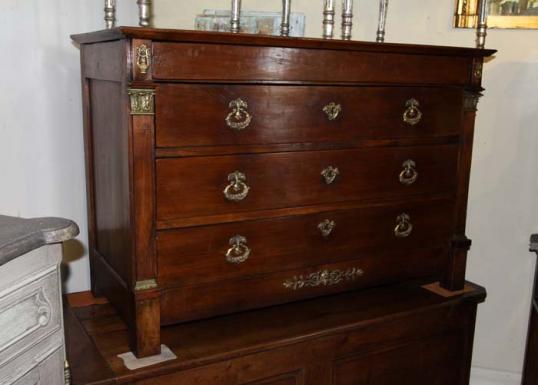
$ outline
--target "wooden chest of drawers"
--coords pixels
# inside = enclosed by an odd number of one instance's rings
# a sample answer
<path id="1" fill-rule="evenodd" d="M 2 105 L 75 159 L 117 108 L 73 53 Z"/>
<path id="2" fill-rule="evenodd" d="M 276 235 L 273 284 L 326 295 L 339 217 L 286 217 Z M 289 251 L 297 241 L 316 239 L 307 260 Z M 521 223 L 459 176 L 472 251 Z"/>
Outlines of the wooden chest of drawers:
<path id="1" fill-rule="evenodd" d="M 483 57 L 493 54 L 488 50 L 280 38 L 123 27 L 74 37 L 81 45 L 93 292 L 107 296 L 129 324 L 132 348 L 140 357 L 158 353 L 160 326 L 405 280 L 434 278 L 452 291 L 464 287 L 466 252 L 471 242 L 465 237 L 465 215 L 476 103 L 480 94 Z"/>

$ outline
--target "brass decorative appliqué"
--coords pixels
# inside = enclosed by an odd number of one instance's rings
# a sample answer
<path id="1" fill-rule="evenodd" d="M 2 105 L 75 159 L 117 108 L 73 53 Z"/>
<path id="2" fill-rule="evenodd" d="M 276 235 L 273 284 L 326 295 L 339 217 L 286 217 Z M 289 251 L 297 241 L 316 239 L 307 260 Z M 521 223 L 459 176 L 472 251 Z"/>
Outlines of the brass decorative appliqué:
<path id="1" fill-rule="evenodd" d="M 348 282 L 355 281 L 356 279 L 364 274 L 363 270 L 355 267 L 345 270 L 324 270 L 304 276 L 302 275 L 293 277 L 292 279 L 286 280 L 283 284 L 285 288 L 296 290 L 309 287 L 327 286 L 331 286 L 339 284 L 343 282 Z"/>
<path id="2" fill-rule="evenodd" d="M 150 280 L 137 281 L 135 285 L 135 291 L 143 291 L 147 290 L 156 289 L 158 286 L 157 281 L 154 279 L 148 279 Z"/>
<path id="3" fill-rule="evenodd" d="M 477 92 L 473 92 L 465 91 L 464 96 L 464 111 L 470 112 L 477 111 L 478 107 L 479 100 L 482 95 L 481 93 Z"/>
<path id="4" fill-rule="evenodd" d="M 136 50 L 136 63 L 139 69 L 141 74 L 146 74 L 149 68 L 151 61 L 151 53 L 149 47 L 144 44 L 141 44 Z"/>
<path id="5" fill-rule="evenodd" d="M 154 99 L 155 91 L 152 89 L 131 89 L 127 92 L 130 96 L 131 108 L 131 115 L 154 115 Z"/>

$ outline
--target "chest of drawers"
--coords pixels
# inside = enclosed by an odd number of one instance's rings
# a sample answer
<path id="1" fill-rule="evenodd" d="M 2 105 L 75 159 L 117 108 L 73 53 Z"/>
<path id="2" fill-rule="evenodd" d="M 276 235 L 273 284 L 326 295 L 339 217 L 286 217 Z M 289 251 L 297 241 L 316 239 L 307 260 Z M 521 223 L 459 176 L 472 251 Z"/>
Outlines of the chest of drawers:
<path id="1" fill-rule="evenodd" d="M 139 357 L 159 352 L 161 326 L 345 291 L 413 279 L 437 279 L 450 291 L 464 287 L 466 252 L 471 242 L 465 237 L 465 216 L 475 111 L 481 90 L 482 60 L 494 51 L 473 49 L 282 38 L 122 27 L 73 37 L 81 46 L 93 292 L 107 296 L 130 326 L 131 346 Z"/>

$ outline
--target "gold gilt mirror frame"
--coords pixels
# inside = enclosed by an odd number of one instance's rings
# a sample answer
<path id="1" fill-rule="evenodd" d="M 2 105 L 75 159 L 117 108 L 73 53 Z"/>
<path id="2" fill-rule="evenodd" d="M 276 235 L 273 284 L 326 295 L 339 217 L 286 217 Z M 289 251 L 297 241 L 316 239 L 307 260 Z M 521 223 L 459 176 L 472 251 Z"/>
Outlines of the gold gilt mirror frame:
<path id="1" fill-rule="evenodd" d="M 538 29 L 538 0 L 489 0 L 487 8 L 487 20 L 488 28 L 517 29 Z M 479 0 L 456 0 L 456 11 L 453 25 L 457 28 L 476 28 L 478 19 L 478 12 Z"/>

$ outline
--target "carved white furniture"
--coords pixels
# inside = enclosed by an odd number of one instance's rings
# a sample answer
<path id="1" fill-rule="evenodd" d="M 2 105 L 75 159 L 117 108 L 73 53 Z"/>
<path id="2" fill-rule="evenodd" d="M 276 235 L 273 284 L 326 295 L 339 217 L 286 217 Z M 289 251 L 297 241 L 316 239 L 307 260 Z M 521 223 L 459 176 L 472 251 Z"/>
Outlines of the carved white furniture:
<path id="1" fill-rule="evenodd" d="M 0 216 L 0 384 L 35 385 L 57 385 L 69 382 L 68 370 L 64 370 L 65 356 L 60 277 L 60 265 L 62 253 L 61 243 L 72 238 L 78 234 L 78 226 L 71 221 L 55 218 L 24 219 L 5 216 Z"/>

